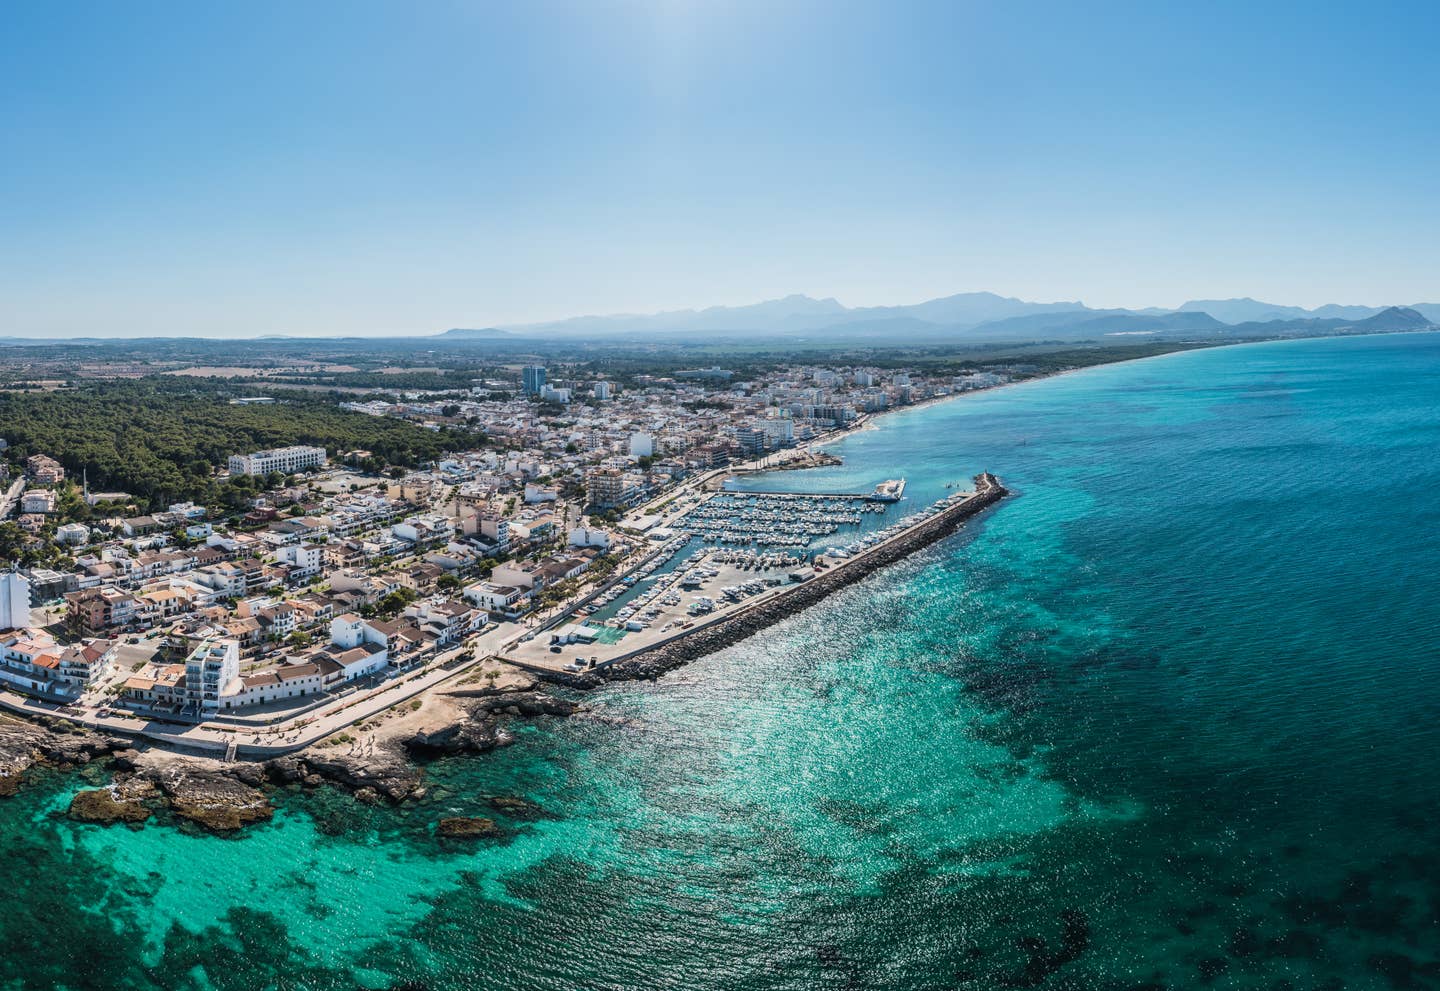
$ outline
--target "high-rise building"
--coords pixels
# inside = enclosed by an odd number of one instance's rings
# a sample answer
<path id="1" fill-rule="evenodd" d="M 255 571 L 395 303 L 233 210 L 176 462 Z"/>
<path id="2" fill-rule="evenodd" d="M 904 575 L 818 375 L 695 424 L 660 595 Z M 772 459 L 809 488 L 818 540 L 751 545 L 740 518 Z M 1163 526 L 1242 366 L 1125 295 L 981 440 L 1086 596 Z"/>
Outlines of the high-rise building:
<path id="1" fill-rule="evenodd" d="M 220 708 L 220 699 L 222 695 L 235 693 L 238 688 L 239 670 L 238 642 L 232 640 L 206 640 L 201 642 L 187 658 L 185 664 L 184 698 L 187 706 L 195 716 L 210 716 Z"/>
<path id="2" fill-rule="evenodd" d="M 606 381 L 597 381 L 593 387 L 593 396 L 598 401 L 605 401 L 611 399 L 611 384 Z"/>
<path id="3" fill-rule="evenodd" d="M 751 455 L 763 453 L 769 448 L 769 435 L 762 427 L 739 427 L 735 431 L 736 440 L 744 453 Z"/>
<path id="4" fill-rule="evenodd" d="M 586 478 L 586 486 L 589 502 L 595 506 L 605 508 L 617 506 L 624 500 L 626 487 L 624 474 L 619 470 L 607 468 L 599 468 L 588 471 Z"/>
<path id="5" fill-rule="evenodd" d="M 15 570 L 0 574 L 0 630 L 13 629 L 28 626 L 30 621 L 29 614 L 31 600 L 29 579 Z"/>
<path id="6" fill-rule="evenodd" d="M 542 366 L 525 366 L 522 371 L 522 384 L 524 395 L 537 395 L 541 393 L 546 383 L 546 369 Z"/>
<path id="7" fill-rule="evenodd" d="M 770 446 L 785 446 L 794 442 L 794 421 L 788 415 L 758 421 L 756 426 L 766 434 L 770 442 Z"/>

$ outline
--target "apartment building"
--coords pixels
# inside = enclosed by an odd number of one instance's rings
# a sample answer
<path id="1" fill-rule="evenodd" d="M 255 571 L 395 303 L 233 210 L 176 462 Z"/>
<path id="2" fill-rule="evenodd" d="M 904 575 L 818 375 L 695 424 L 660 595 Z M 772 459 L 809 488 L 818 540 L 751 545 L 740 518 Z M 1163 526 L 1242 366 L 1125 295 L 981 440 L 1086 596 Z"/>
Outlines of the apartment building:
<path id="1" fill-rule="evenodd" d="M 97 635 L 111 629 L 126 627 L 135 621 L 138 610 L 138 599 L 132 594 L 109 588 L 96 588 L 69 593 L 65 596 L 68 606 L 67 620 L 73 628 L 90 635 Z"/>
<path id="2" fill-rule="evenodd" d="M 240 689 L 238 644 L 230 640 L 209 640 L 199 644 L 186 659 L 183 696 L 185 706 L 192 714 L 202 716 L 212 715 L 222 707 L 222 696 L 235 695 Z"/>
<path id="3" fill-rule="evenodd" d="M 26 472 L 32 480 L 41 485 L 57 485 L 65 479 L 65 470 L 59 462 L 45 454 L 35 454 L 26 459 Z"/>
<path id="4" fill-rule="evenodd" d="M 228 467 L 231 474 L 263 475 L 275 472 L 290 474 L 324 466 L 327 459 L 325 448 L 297 445 L 288 447 L 254 452 L 248 455 L 234 455 L 229 458 Z"/>
<path id="5" fill-rule="evenodd" d="M 598 507 L 607 508 L 618 506 L 624 501 L 626 494 L 626 478 L 624 472 L 611 468 L 592 469 L 586 476 L 586 490 L 589 502 Z"/>
<path id="6" fill-rule="evenodd" d="M 54 490 L 46 489 L 36 489 L 24 493 L 20 501 L 20 508 L 23 513 L 51 514 L 55 511 L 57 504 L 57 495 Z"/>

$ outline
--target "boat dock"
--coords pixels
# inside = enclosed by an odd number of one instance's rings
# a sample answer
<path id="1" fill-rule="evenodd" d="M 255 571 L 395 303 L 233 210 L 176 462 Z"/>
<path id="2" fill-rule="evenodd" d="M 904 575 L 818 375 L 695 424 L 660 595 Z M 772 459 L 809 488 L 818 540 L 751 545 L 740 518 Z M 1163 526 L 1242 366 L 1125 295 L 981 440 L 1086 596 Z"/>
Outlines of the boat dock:
<path id="1" fill-rule="evenodd" d="M 827 501 L 831 500 L 846 501 L 865 501 L 871 498 L 871 493 L 833 493 L 829 492 L 801 493 L 790 491 L 742 490 L 722 489 L 716 494 L 740 497 L 755 497 L 788 501 Z"/>

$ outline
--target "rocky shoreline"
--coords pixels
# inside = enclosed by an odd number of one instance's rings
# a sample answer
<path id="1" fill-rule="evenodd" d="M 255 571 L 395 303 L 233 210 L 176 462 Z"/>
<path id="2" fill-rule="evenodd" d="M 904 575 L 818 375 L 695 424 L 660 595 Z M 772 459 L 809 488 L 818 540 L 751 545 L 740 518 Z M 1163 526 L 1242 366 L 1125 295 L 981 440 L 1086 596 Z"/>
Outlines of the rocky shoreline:
<path id="1" fill-rule="evenodd" d="M 873 549 L 860 558 L 821 574 L 782 596 L 758 604 L 731 617 L 637 655 L 617 661 L 602 669 L 576 676 L 558 672 L 541 675 L 548 680 L 576 688 L 595 688 L 607 681 L 650 680 L 690 662 L 733 645 L 817 603 L 838 591 L 954 532 L 968 520 L 1010 494 L 995 476 L 984 472 L 976 478 L 976 495 L 921 523 L 895 539 Z"/>
<path id="2" fill-rule="evenodd" d="M 507 725 L 515 719 L 571 715 L 581 707 L 525 684 L 512 689 L 460 692 L 436 701 L 441 712 L 412 727 L 403 718 L 389 733 L 375 735 L 372 747 L 346 752 L 322 745 L 266 761 L 225 763 L 209 758 L 180 755 L 160 747 L 137 747 L 134 740 L 96 733 L 62 721 L 28 721 L 0 715 L 0 798 L 14 796 L 36 768 L 74 769 L 92 765 L 106 767 L 112 783 L 76 792 L 68 809 L 68 817 L 81 822 L 139 827 L 164 813 L 216 833 L 232 833 L 248 825 L 269 820 L 275 811 L 271 798 L 276 789 L 334 787 L 370 804 L 395 804 L 425 797 L 424 774 L 419 762 L 442 755 L 487 752 L 515 741 Z M 522 799 L 500 796 L 491 804 L 503 811 L 526 806 Z M 443 834 L 476 837 L 490 834 L 452 823 Z"/>
<path id="3" fill-rule="evenodd" d="M 81 767 L 132 747 L 131 741 L 121 737 L 98 734 L 60 720 L 30 721 L 0 714 L 0 798 L 13 796 L 22 785 L 26 774 L 35 766 Z"/>

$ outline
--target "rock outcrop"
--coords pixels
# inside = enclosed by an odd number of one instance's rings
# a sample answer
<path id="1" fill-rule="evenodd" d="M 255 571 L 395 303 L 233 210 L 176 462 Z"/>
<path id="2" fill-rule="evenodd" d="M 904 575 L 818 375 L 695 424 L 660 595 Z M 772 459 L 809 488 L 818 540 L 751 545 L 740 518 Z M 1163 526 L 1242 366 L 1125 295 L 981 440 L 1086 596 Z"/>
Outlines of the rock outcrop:
<path id="1" fill-rule="evenodd" d="M 270 787 L 296 785 L 311 788 L 329 784 L 371 803 L 398 803 L 425 795 L 423 772 L 410 758 L 455 753 L 482 753 L 514 741 L 506 726 L 511 720 L 546 715 L 567 716 L 578 710 L 576 703 L 534 690 L 532 681 L 517 689 L 463 693 L 450 718 L 445 717 L 406 736 L 369 744 L 368 750 L 315 747 L 260 763 L 246 762 L 227 763 L 172 754 L 155 747 L 137 749 L 134 741 L 90 732 L 63 722 L 28 721 L 0 715 L 0 797 L 19 790 L 25 773 L 36 764 L 75 766 L 106 758 L 115 782 L 108 788 L 81 791 L 71 802 L 69 817 L 81 822 L 141 824 L 164 809 L 215 832 L 227 832 L 270 819 L 274 811 L 265 790 Z"/>
<path id="2" fill-rule="evenodd" d="M 502 831 L 493 820 L 481 817 L 448 817 L 440 819 L 436 828 L 436 834 L 441 837 L 470 839 L 487 838 L 494 838 L 502 835 Z"/>
<path id="3" fill-rule="evenodd" d="M 311 748 L 296 754 L 273 759 L 264 765 L 265 774 L 271 781 L 281 784 L 302 784 L 313 786 L 318 783 L 327 783 L 356 794 L 367 793 L 395 803 L 417 796 L 422 788 L 422 773 L 406 760 L 404 753 L 389 747 L 377 747 L 373 753 L 361 755 L 328 752 L 321 748 Z"/>
<path id="4" fill-rule="evenodd" d="M 268 820 L 275 812 L 266 795 L 259 788 L 247 783 L 230 770 L 213 770 L 189 764 L 161 767 L 144 774 L 158 786 L 172 811 L 177 815 L 215 832 L 230 832 L 250 824 Z"/>
<path id="5" fill-rule="evenodd" d="M 26 772 L 38 764 L 57 766 L 79 766 L 128 748 L 131 743 L 121 738 L 100 734 L 60 721 L 29 721 L 0 715 L 0 797 L 12 795 L 18 790 Z"/>
<path id="6" fill-rule="evenodd" d="M 73 797 L 67 813 L 70 819 L 82 822 L 109 824 L 115 823 L 142 824 L 152 817 L 154 811 L 142 800 L 153 795 L 154 787 L 123 788 L 123 786 L 80 791 Z"/>
<path id="7" fill-rule="evenodd" d="M 402 742 L 410 753 L 421 756 L 462 753 L 483 753 L 514 742 L 514 737 L 505 727 L 506 718 L 532 718 L 543 715 L 570 716 L 580 707 L 576 703 L 541 692 L 525 691 L 482 696 L 468 701 L 462 718 L 435 726 L 422 728 Z"/>
<path id="8" fill-rule="evenodd" d="M 537 818 L 544 815 L 544 810 L 539 806 L 523 798 L 516 796 L 489 796 L 487 800 L 491 807 L 502 813 L 515 818 Z"/>

